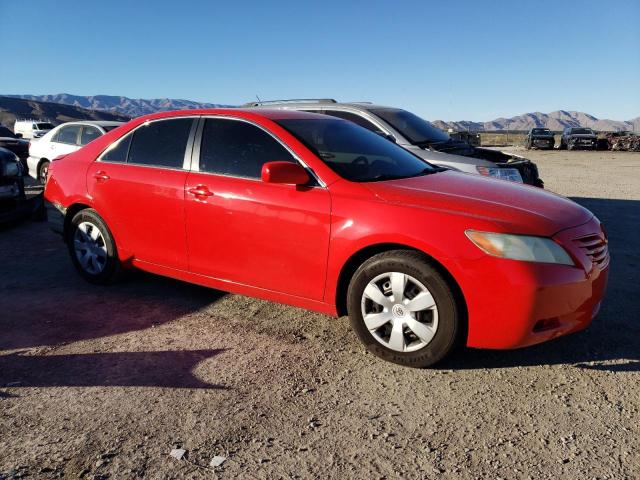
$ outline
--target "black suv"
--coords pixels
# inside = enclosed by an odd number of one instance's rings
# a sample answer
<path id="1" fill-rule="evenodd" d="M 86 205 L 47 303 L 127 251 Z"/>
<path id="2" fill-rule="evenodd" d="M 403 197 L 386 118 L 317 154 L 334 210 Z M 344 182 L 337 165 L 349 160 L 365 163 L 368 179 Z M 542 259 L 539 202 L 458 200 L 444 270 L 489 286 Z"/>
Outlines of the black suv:
<path id="1" fill-rule="evenodd" d="M 25 173 L 26 171 L 27 163 L 27 159 L 29 155 L 29 141 L 22 139 L 20 134 L 16 135 L 6 127 L 0 125 L 0 148 L 5 148 L 11 151 L 17 155 L 23 165 Z"/>
<path id="2" fill-rule="evenodd" d="M 526 149 L 536 148 L 547 149 L 554 149 L 555 141 L 553 133 L 547 128 L 532 128 L 528 133 L 525 141 L 525 145 Z"/>
<path id="3" fill-rule="evenodd" d="M 560 149 L 565 149 L 572 150 L 580 148 L 592 150 L 595 150 L 597 146 L 597 136 L 594 131 L 588 128 L 578 127 L 566 127 L 561 135 Z"/>

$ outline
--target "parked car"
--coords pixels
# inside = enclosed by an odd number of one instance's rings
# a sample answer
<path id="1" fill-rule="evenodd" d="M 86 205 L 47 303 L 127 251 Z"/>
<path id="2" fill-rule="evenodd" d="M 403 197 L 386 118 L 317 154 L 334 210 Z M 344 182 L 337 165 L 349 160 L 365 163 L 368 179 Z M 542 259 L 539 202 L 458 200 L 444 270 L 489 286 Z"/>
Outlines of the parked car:
<path id="1" fill-rule="evenodd" d="M 45 189 L 50 224 L 66 240 L 73 264 L 83 278 L 98 285 L 115 282 L 125 268 L 131 267 L 227 291 L 281 302 L 333 315 L 347 314 L 360 339 L 375 355 L 400 364 L 423 368 L 444 358 L 458 343 L 487 348 L 513 348 L 540 343 L 587 327 L 599 309 L 607 281 L 609 257 L 605 232 L 591 212 L 564 197 L 518 184 L 439 168 L 365 128 L 337 118 L 294 111 L 276 110 L 211 109 L 207 110 L 164 112 L 138 118 L 99 138 L 82 149 L 52 161 Z"/>
<path id="2" fill-rule="evenodd" d="M 91 141 L 103 135 L 108 131 L 114 129 L 123 124 L 123 122 L 105 121 L 81 121 L 65 123 L 56 127 L 39 140 L 31 143 L 27 165 L 29 175 L 43 183 L 46 177 L 50 162 L 56 157 L 76 151 Z"/>
<path id="3" fill-rule="evenodd" d="M 262 102 L 250 102 L 243 106 L 254 108 L 275 108 L 319 113 L 349 120 L 359 125 L 383 136 L 431 163 L 454 170 L 525 183 L 543 188 L 543 183 L 539 176 L 537 166 L 532 162 L 519 156 L 489 149 L 475 147 L 464 141 L 452 139 L 449 135 L 413 113 L 397 108 L 381 106 L 370 103 L 339 103 L 332 99 L 313 99 L 309 100 L 285 100 Z"/>
<path id="4" fill-rule="evenodd" d="M 28 207 L 25 194 L 24 187 L 23 167 L 17 155 L 13 152 L 5 148 L 0 147 L 0 223 L 14 220 L 28 213 Z"/>
<path id="5" fill-rule="evenodd" d="M 15 134 L 9 129 L 0 125 L 0 148 L 4 148 L 11 151 L 17 155 L 25 169 L 22 170 L 26 172 L 27 163 L 27 159 L 29 155 L 29 141 L 22 139 L 20 134 Z"/>
<path id="6" fill-rule="evenodd" d="M 31 119 L 29 120 L 16 120 L 14 127 L 14 133 L 22 135 L 22 138 L 28 139 L 39 138 L 43 136 L 52 129 L 54 128 L 53 124 L 46 122 Z"/>
<path id="7" fill-rule="evenodd" d="M 560 145 L 560 149 L 565 149 L 572 150 L 580 148 L 585 149 L 595 150 L 597 146 L 597 136 L 594 131 L 588 128 L 578 127 L 568 127 L 564 129 L 561 138 Z"/>
<path id="8" fill-rule="evenodd" d="M 555 139 L 553 133 L 547 128 L 531 128 L 528 133 L 525 140 L 525 147 L 528 149 L 534 148 L 547 149 L 553 149 L 555 145 Z"/>

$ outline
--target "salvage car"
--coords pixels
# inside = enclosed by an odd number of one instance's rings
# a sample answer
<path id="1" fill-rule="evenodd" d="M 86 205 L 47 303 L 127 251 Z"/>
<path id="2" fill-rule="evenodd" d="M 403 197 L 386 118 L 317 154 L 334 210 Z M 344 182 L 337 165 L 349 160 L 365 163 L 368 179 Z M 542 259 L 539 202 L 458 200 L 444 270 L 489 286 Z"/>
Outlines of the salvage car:
<path id="1" fill-rule="evenodd" d="M 578 149 L 585 149 L 596 150 L 598 138 L 594 131 L 589 128 L 577 127 L 566 127 L 562 134 L 559 148 L 571 150 Z"/>
<path id="2" fill-rule="evenodd" d="M 348 120 L 383 136 L 431 163 L 454 170 L 518 182 L 522 182 L 539 187 L 544 185 L 539 176 L 537 166 L 532 162 L 520 156 L 474 146 L 465 141 L 453 139 L 449 135 L 425 120 L 408 111 L 397 108 L 381 106 L 366 102 L 342 103 L 332 99 L 304 99 L 300 100 L 281 100 L 261 102 L 250 102 L 243 106 L 254 108 L 273 108 L 304 111 L 323 114 Z"/>
<path id="3" fill-rule="evenodd" d="M 114 129 L 123 124 L 123 122 L 107 121 L 79 121 L 65 123 L 56 127 L 38 140 L 31 143 L 27 165 L 29 175 L 44 184 L 51 160 L 60 155 L 64 155 L 77 150 L 91 141 L 103 135 L 108 131 Z"/>
<path id="4" fill-rule="evenodd" d="M 27 164 L 27 160 L 29 153 L 29 141 L 22 139 L 20 134 L 15 134 L 8 128 L 0 125 L 0 148 L 4 148 L 11 151 L 17 155 L 21 162 L 24 168 L 23 170 L 26 171 Z"/>
<path id="5" fill-rule="evenodd" d="M 96 285 L 115 282 L 125 269 L 133 267 L 209 287 L 298 306 L 331 315 L 348 314 L 353 329 L 371 352 L 392 362 L 415 367 L 430 366 L 445 357 L 460 343 L 475 347 L 506 349 L 540 343 L 587 327 L 599 310 L 607 282 L 609 258 L 606 236 L 598 219 L 588 210 L 567 199 L 529 186 L 440 168 L 376 134 L 349 121 L 292 110 L 213 109 L 156 113 L 135 119 L 77 151 L 52 161 L 45 189 L 49 222 L 65 239 L 73 265 L 82 277 Z"/>
<path id="6" fill-rule="evenodd" d="M 553 149 L 555 145 L 555 141 L 554 134 L 547 128 L 533 128 L 529 130 L 525 139 L 525 148 L 528 149 L 534 148 L 541 149 Z"/>
<path id="7" fill-rule="evenodd" d="M 17 155 L 8 149 L 0 147 L 0 223 L 2 223 L 15 220 L 27 214 L 29 207 L 26 200 L 24 185 L 23 167 Z"/>

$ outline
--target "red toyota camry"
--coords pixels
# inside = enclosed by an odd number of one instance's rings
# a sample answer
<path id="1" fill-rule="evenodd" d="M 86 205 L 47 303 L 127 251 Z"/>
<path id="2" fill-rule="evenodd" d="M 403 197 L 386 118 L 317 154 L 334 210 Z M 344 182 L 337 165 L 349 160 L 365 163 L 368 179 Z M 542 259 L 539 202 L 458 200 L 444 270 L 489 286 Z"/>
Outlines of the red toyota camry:
<path id="1" fill-rule="evenodd" d="M 606 236 L 599 221 L 587 210 L 563 197 L 532 187 L 437 168 L 371 131 L 340 119 L 293 111 L 217 109 L 160 113 L 136 119 L 51 164 L 45 192 L 51 225 L 65 237 L 73 264 L 84 278 L 99 285 L 114 282 L 124 269 L 132 267 L 231 292 L 290 304 L 333 315 L 348 314 L 353 328 L 371 353 L 400 364 L 419 367 L 431 365 L 445 357 L 459 342 L 472 347 L 507 349 L 531 345 L 586 328 L 599 310 L 607 282 L 609 257 Z"/>

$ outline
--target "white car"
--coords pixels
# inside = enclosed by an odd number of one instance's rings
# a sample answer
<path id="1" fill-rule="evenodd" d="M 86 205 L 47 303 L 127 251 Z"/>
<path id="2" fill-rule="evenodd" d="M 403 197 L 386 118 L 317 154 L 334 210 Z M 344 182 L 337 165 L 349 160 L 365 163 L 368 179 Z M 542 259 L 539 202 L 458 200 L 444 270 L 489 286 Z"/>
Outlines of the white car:
<path id="1" fill-rule="evenodd" d="M 29 175 L 43 183 L 46 178 L 50 162 L 56 157 L 74 152 L 86 144 L 123 124 L 123 122 L 107 121 L 80 121 L 76 122 L 70 122 L 59 125 L 39 139 L 31 142 L 27 162 Z"/>
<path id="2" fill-rule="evenodd" d="M 14 133 L 22 135 L 22 138 L 27 139 L 38 138 L 43 136 L 52 129 L 54 128 L 53 124 L 41 121 L 28 119 L 30 120 L 16 120 L 14 127 Z"/>

